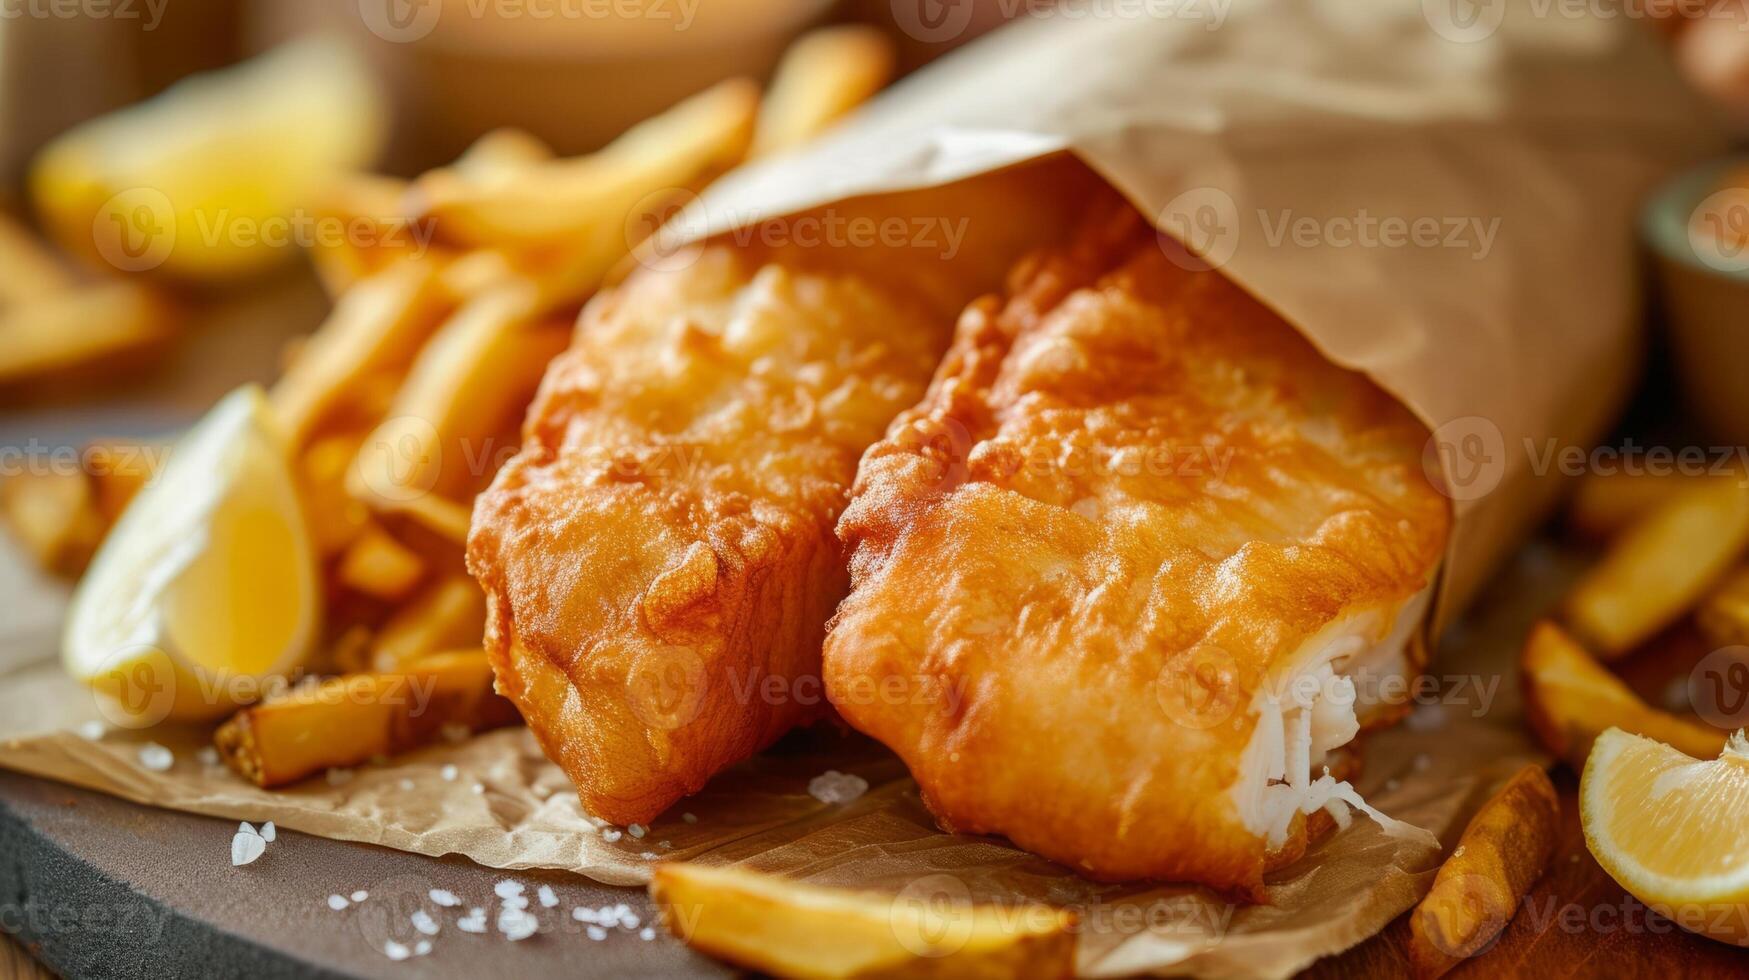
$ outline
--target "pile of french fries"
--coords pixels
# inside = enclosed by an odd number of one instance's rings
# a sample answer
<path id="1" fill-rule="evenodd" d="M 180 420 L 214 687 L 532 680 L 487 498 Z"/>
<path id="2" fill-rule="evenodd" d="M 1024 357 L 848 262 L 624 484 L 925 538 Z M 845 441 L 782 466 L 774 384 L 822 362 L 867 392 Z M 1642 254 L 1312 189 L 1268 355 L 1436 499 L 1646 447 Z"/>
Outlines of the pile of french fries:
<path id="1" fill-rule="evenodd" d="M 1582 481 L 1569 512 L 1569 523 L 1580 535 L 1605 542 L 1601 558 L 1581 577 L 1562 604 L 1558 619 L 1536 624 L 1521 657 L 1529 722 L 1544 746 L 1580 771 L 1597 736 L 1611 726 L 1659 740 L 1697 758 L 1715 758 L 1725 744 L 1726 733 L 1698 720 L 1649 706 L 1605 666 L 1641 648 L 1646 642 L 1689 615 L 1701 635 L 1715 648 L 1744 643 L 1749 636 L 1749 473 L 1706 475 L 1593 474 Z"/>
<path id="2" fill-rule="evenodd" d="M 685 197 L 752 156 L 782 152 L 809 140 L 883 87 L 893 68 L 888 39 L 869 28 L 827 28 L 804 37 L 786 54 L 767 98 L 749 79 L 728 80 L 635 127 L 597 153 L 563 160 L 526 132 L 498 131 L 482 137 L 453 163 L 409 181 L 369 174 L 346 175 L 309 204 L 317 213 L 375 233 L 320 243 L 310 258 L 334 305 L 326 322 L 296 345 L 268 398 L 284 433 L 309 527 L 326 574 L 325 638 L 311 666 L 318 678 L 242 708 L 218 729 L 214 740 L 232 769 L 261 786 L 276 786 L 405 751 L 435 739 L 515 723 L 516 711 L 497 695 L 481 644 L 484 594 L 465 572 L 463 556 L 472 500 L 517 445 L 521 419 L 549 361 L 566 346 L 581 306 L 604 282 L 622 273 L 633 249 Z M 44 567 L 76 575 L 133 494 L 152 475 L 143 451 L 140 466 L 96 465 L 144 447 L 108 441 L 87 447 L 82 472 L 13 478 L 0 485 L 0 512 Z M 34 304 L 111 302 L 109 294 L 62 283 L 45 272 L 0 281 L 0 299 L 50 323 Z M 24 234 L 0 226 L 0 249 L 19 251 Z M 5 287 L 24 278 L 33 291 L 11 296 Z M 397 696 L 415 685 L 431 697 Z M 35 269 L 45 257 L 20 250 Z M 0 359 L 24 357 L 4 344 Z M 117 279 L 114 290 L 144 289 Z M 130 321 L 111 316 L 117 333 Z"/>

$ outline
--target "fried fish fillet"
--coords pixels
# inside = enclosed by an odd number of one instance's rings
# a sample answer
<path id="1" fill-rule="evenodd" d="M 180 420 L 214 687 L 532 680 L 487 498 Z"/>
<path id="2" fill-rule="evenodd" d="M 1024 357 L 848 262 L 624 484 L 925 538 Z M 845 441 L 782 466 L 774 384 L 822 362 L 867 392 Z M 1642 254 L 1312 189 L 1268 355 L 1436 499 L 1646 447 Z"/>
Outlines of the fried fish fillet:
<path id="1" fill-rule="evenodd" d="M 1368 680 L 1414 674 L 1421 658 L 1414 636 L 1448 535 L 1448 506 L 1422 473 L 1423 425 L 1363 376 L 1330 365 L 1295 330 L 1216 272 L 1181 269 L 1131 208 L 1091 220 L 1070 246 L 1027 259 L 1012 274 L 1007 298 L 988 297 L 969 306 L 929 391 L 866 455 L 837 531 L 851 551 L 852 591 L 838 611 L 823 650 L 826 690 L 845 720 L 902 755 L 942 825 L 958 831 L 997 834 L 1098 879 L 1170 878 L 1258 898 L 1265 870 L 1304 853 L 1309 816 L 1347 825 L 1350 805 L 1372 812 L 1391 833 L 1427 836 L 1372 810 L 1330 770 L 1360 728 L 1401 714 Z"/>
<path id="2" fill-rule="evenodd" d="M 717 772 L 830 710 L 819 684 L 819 657 L 826 621 L 849 585 L 844 555 L 833 531 L 861 455 L 901 410 L 918 401 L 951 338 L 955 312 L 1051 227 L 1066 227 L 1078 196 L 1090 193 L 1097 179 L 1059 163 L 966 186 L 843 205 L 748 234 L 765 245 L 722 242 L 642 271 L 586 308 L 572 348 L 553 363 L 529 412 L 523 446 L 476 502 L 469 544 L 469 568 L 488 593 L 487 644 L 502 692 L 515 701 L 545 750 L 572 778 L 588 811 L 617 823 L 646 822 Z M 1052 196 L 1033 193 L 1038 180 L 1060 190 Z"/>

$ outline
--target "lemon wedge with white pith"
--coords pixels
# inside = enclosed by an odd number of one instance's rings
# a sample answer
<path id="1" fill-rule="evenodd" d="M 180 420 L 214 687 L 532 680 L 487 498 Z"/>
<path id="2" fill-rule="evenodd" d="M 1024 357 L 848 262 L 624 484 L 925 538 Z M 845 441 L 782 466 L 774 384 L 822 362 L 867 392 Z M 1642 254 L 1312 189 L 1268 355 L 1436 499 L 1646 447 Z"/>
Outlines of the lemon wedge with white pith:
<path id="1" fill-rule="evenodd" d="M 118 724 L 145 725 L 164 720 L 210 720 L 259 695 L 263 681 L 288 674 L 303 662 L 319 629 L 320 591 L 316 559 L 277 424 L 261 389 L 251 384 L 226 396 L 180 440 L 158 478 L 141 490 L 104 541 L 73 596 L 63 641 L 63 663 L 71 675 L 107 696 L 99 705 Z"/>
<path id="2" fill-rule="evenodd" d="M 1749 742 L 1741 731 L 1731 736 L 1717 760 L 1697 760 L 1657 741 L 1611 728 L 1597 739 L 1585 766 L 1580 789 L 1581 816 L 1588 847 L 1601 865 L 1627 891 L 1685 929 L 1736 945 L 1749 945 Z"/>

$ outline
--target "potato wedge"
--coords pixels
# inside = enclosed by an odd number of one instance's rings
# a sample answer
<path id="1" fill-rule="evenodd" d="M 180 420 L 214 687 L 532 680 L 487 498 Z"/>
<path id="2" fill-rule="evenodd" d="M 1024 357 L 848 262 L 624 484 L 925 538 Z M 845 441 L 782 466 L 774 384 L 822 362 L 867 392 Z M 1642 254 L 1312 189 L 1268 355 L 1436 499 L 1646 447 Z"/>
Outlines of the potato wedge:
<path id="1" fill-rule="evenodd" d="M 0 480 L 0 511 L 13 534 L 42 568 L 58 575 L 75 576 L 82 571 L 93 555 L 107 527 L 94 498 L 91 484 L 83 473 L 25 472 Z"/>
<path id="2" fill-rule="evenodd" d="M 481 645 L 485 626 L 485 600 L 482 588 L 465 574 L 442 577 L 431 583 L 390 616 L 376 635 L 368 650 L 368 664 L 376 670 L 394 670 L 437 652 Z"/>
<path id="3" fill-rule="evenodd" d="M 1067 977 L 1073 972 L 1075 917 L 1067 911 L 1036 905 L 1010 907 L 945 901 L 932 889 L 894 895 L 826 888 L 743 868 L 667 863 L 658 866 L 649 888 L 667 927 L 691 946 L 746 968 L 790 978 L 973 977 Z M 956 880 L 941 874 L 948 892 Z"/>
<path id="4" fill-rule="evenodd" d="M 452 499 L 466 499 L 490 475 L 495 454 L 489 438 L 520 417 L 548 363 L 569 341 L 569 329 L 531 320 L 540 303 L 533 287 L 512 282 L 476 297 L 456 312 L 422 350 L 383 421 L 365 440 L 348 478 L 348 491 L 368 505 L 390 510 L 431 492 Z"/>
<path id="5" fill-rule="evenodd" d="M 304 344 L 298 356 L 273 387 L 269 397 L 292 446 L 300 445 L 350 401 L 369 375 L 404 371 L 442 321 L 449 303 L 436 278 L 440 263 L 422 258 L 395 262 L 343 294 L 327 321 Z"/>
<path id="6" fill-rule="evenodd" d="M 384 601 L 393 602 L 403 599 L 418 585 L 425 572 L 425 563 L 418 555 L 379 528 L 371 527 L 364 531 L 347 549 L 336 568 L 336 578 L 342 584 L 358 592 Z"/>
<path id="7" fill-rule="evenodd" d="M 896 57 L 893 44 L 885 33 L 871 26 L 849 25 L 817 29 L 794 42 L 785 53 L 760 111 L 749 156 L 758 157 L 778 153 L 806 143 L 873 96 L 893 78 Z"/>
<path id="8" fill-rule="evenodd" d="M 1554 852 L 1559 832 L 1559 804 L 1555 789 L 1541 766 L 1525 766 L 1479 809 L 1437 874 L 1434 885 L 1410 916 L 1409 958 L 1413 975 L 1421 980 L 1432 980 L 1486 949 L 1517 913 L 1527 893 L 1546 870 Z"/>
<path id="9" fill-rule="evenodd" d="M 1695 621 L 1704 636 L 1716 646 L 1749 645 L 1749 565 L 1743 565 L 1730 572 L 1702 602 L 1695 612 Z"/>
<path id="10" fill-rule="evenodd" d="M 0 309 L 0 384 L 16 383 L 54 375 L 94 363 L 113 362 L 125 355 L 136 355 L 169 339 L 174 327 L 172 308 L 153 290 L 141 283 L 115 280 L 97 284 Z"/>
<path id="11" fill-rule="evenodd" d="M 36 240 L 29 230 L 5 214 L 0 212 L 0 269 L 6 270 L 0 277 L 0 306 L 43 300 L 71 289 L 75 283 L 72 275 L 48 249 Z"/>
<path id="12" fill-rule="evenodd" d="M 1552 753 L 1561 757 L 1577 770 L 1581 769 L 1595 739 L 1611 726 L 1652 738 L 1699 758 L 1715 758 L 1725 745 L 1726 734 L 1702 723 L 1672 715 L 1646 705 L 1632 690 L 1593 658 L 1556 624 L 1544 620 L 1533 627 L 1520 658 L 1527 718 L 1539 741 Z"/>
<path id="13" fill-rule="evenodd" d="M 1564 604 L 1565 619 L 1577 635 L 1605 659 L 1617 658 L 1681 616 L 1697 602 L 1749 548 L 1749 490 L 1730 480 L 1705 480 L 1687 488 L 1634 523 L 1613 542 L 1604 556 L 1574 588 Z"/>
<path id="14" fill-rule="evenodd" d="M 227 764 L 242 777 L 262 787 L 280 786 L 327 769 L 353 766 L 430 744 L 448 729 L 477 732 L 519 723 L 520 718 L 512 704 L 493 692 L 493 674 L 483 651 L 468 650 L 428 656 L 393 672 L 344 675 L 310 686 L 301 686 L 238 711 L 215 732 L 214 743 Z"/>
<path id="15" fill-rule="evenodd" d="M 659 192 L 694 186 L 741 161 L 750 140 L 759 100 L 758 87 L 745 79 L 731 79 L 691 98 L 632 128 L 603 150 L 588 156 L 549 163 L 513 174 L 513 178 L 475 179 L 457 170 L 435 171 L 416 182 L 412 196 L 417 214 L 433 216 L 444 239 L 465 246 L 486 247 L 511 243 L 531 244 L 590 236 L 604 246 L 618 245 L 618 255 L 629 251 L 624 230 L 639 204 Z M 601 265 L 603 273 L 618 256 L 610 254 Z"/>

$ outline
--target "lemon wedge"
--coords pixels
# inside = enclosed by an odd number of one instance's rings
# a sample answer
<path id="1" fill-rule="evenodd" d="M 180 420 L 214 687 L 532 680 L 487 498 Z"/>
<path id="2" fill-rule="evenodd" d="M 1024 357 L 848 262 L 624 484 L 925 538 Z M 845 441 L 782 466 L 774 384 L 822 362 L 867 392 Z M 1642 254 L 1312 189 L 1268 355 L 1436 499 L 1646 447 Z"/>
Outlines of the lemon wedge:
<path id="1" fill-rule="evenodd" d="M 385 100 L 363 58 L 342 42 L 320 37 L 290 43 L 237 66 L 184 79 L 156 97 L 76 127 L 45 146 L 32 165 L 29 185 L 45 226 L 63 246 L 105 270 L 153 271 L 188 280 L 219 280 L 246 275 L 298 254 L 298 246 L 347 232 L 341 227 L 322 227 L 305 208 L 339 174 L 368 166 L 384 141 L 388 120 Z"/>
<path id="2" fill-rule="evenodd" d="M 250 384 L 227 395 L 180 440 L 158 478 L 140 491 L 103 542 L 72 599 L 63 640 L 63 663 L 69 674 L 105 695 L 98 704 L 110 721 L 135 728 L 167 720 L 208 720 L 260 696 L 268 682 L 287 675 L 304 661 L 319 627 L 321 598 L 316 557 L 277 424 L 262 389 Z"/>
<path id="3" fill-rule="evenodd" d="M 1731 736 L 1717 760 L 1697 760 L 1657 741 L 1611 728 L 1597 738 L 1583 773 L 1580 790 L 1581 819 L 1588 846 L 1602 867 L 1628 892 L 1684 929 L 1737 945 L 1749 945 L 1749 811 L 1749 742 L 1741 731 Z"/>

